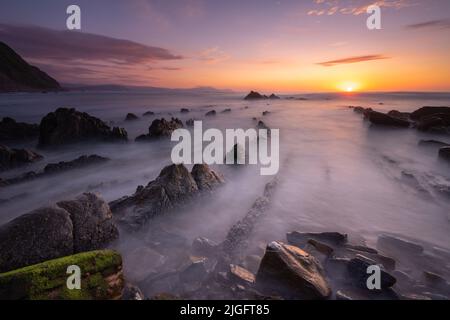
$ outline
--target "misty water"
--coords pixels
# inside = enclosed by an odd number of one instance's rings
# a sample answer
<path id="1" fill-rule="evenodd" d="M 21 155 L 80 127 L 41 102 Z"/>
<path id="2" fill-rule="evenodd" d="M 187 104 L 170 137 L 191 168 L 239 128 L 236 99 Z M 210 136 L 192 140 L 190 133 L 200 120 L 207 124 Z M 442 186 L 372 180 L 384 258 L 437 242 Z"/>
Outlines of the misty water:
<path id="1" fill-rule="evenodd" d="M 269 127 L 280 129 L 280 161 L 279 184 L 268 214 L 257 224 L 253 237 L 255 245 L 274 240 L 285 240 L 286 231 L 338 231 L 364 237 L 372 246 L 380 232 L 390 232 L 421 240 L 450 250 L 450 198 L 438 189 L 450 185 L 450 166 L 438 159 L 438 148 L 418 146 L 420 139 L 450 142 L 448 137 L 418 132 L 413 129 L 385 129 L 373 128 L 359 115 L 349 109 L 348 105 L 369 107 L 381 111 L 413 111 L 425 105 L 450 106 L 450 95 L 434 94 L 298 95 L 309 100 L 244 101 L 241 94 L 152 94 L 136 92 L 69 92 L 64 93 L 1 95 L 0 100 L 0 117 L 8 116 L 23 122 L 38 123 L 43 116 L 59 107 L 72 107 L 98 117 L 111 125 L 123 127 L 128 131 L 130 142 L 126 144 L 83 144 L 56 150 L 37 150 L 45 159 L 30 166 L 2 173 L 2 178 L 12 177 L 28 171 L 41 169 L 48 163 L 72 160 L 82 155 L 96 154 L 112 159 L 105 164 L 32 181 L 0 189 L 0 199 L 4 200 L 0 207 L 0 224 L 41 206 L 49 205 L 63 199 L 71 199 L 84 192 L 97 192 L 108 202 L 133 193 L 138 185 L 144 185 L 157 177 L 162 168 L 171 163 L 170 155 L 173 144 L 169 141 L 158 141 L 147 143 L 134 143 L 134 137 L 147 132 L 151 121 L 157 118 L 177 117 L 184 121 L 190 118 L 202 120 L 204 128 L 255 128 L 253 117 L 263 120 Z M 244 216 L 271 177 L 260 176 L 258 166 L 244 166 L 237 168 L 216 165 L 212 168 L 224 176 L 226 184 L 216 192 L 176 212 L 172 212 L 151 222 L 148 228 L 138 234 L 144 237 L 157 227 L 178 235 L 190 242 L 200 235 L 221 243 L 232 225 Z M 133 235 L 123 234 L 114 246 L 123 253 L 127 264 L 127 253 L 143 239 Z M 9 146 L 36 149 L 37 140 L 26 144 Z M 124 121 L 125 117 L 130 111 L 141 118 L 135 121 Z M 214 109 L 219 113 L 214 117 L 204 117 L 205 113 Z M 153 117 L 141 117 L 146 110 L 156 112 Z M 180 113 L 180 108 L 189 108 L 192 112 L 185 114 Z M 233 112 L 220 114 L 225 108 L 231 108 Z M 270 111 L 270 115 L 262 116 L 262 111 Z"/>

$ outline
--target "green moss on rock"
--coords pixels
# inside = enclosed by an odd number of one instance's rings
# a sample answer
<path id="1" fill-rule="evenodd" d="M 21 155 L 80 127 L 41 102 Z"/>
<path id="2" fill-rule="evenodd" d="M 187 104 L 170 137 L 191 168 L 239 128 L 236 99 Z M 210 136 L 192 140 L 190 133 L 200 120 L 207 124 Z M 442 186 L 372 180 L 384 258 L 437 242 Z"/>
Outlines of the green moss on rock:
<path id="1" fill-rule="evenodd" d="M 0 274 L 0 299 L 67 299 L 71 300 L 88 299 L 119 299 L 123 288 L 122 263 L 122 259 L 119 253 L 111 250 L 100 250 L 77 254 L 49 261 Z M 80 267 L 81 271 L 81 289 L 68 290 L 66 283 L 70 274 L 65 273 L 69 265 L 76 265 Z"/>

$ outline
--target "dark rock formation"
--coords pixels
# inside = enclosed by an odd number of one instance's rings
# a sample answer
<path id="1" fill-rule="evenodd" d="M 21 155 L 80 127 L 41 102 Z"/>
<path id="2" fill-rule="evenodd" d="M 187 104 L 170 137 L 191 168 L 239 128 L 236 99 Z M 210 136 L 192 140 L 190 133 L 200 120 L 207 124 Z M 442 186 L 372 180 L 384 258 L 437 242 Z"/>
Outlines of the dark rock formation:
<path id="1" fill-rule="evenodd" d="M 411 113 L 410 118 L 413 120 L 420 120 L 420 119 L 425 117 L 430 116 L 437 114 L 445 114 L 450 115 L 450 107 L 437 107 L 425 106 Z"/>
<path id="2" fill-rule="evenodd" d="M 261 114 L 264 116 L 266 116 L 270 114 L 270 112 L 269 111 L 265 111 Z"/>
<path id="3" fill-rule="evenodd" d="M 450 146 L 450 144 L 448 143 L 443 142 L 435 140 L 421 140 L 419 143 L 420 146 L 428 146 L 445 147 Z"/>
<path id="4" fill-rule="evenodd" d="M 127 141 L 127 134 L 125 130 L 120 128 L 111 128 L 98 118 L 93 117 L 86 113 L 79 112 L 74 109 L 60 108 L 48 114 L 41 120 L 40 127 L 39 145 L 43 147 L 59 146 L 74 143 L 93 141 Z"/>
<path id="5" fill-rule="evenodd" d="M 186 126 L 190 127 L 194 127 L 194 121 L 196 120 L 192 119 L 188 119 L 186 122 Z"/>
<path id="6" fill-rule="evenodd" d="M 272 242 L 266 247 L 266 252 L 262 260 L 256 277 L 257 285 L 263 288 L 263 292 L 268 289 L 272 292 L 278 292 L 284 297 L 309 300 L 321 299 L 325 299 L 331 295 L 331 290 L 323 272 L 320 262 L 311 255 L 297 247 L 284 244 L 280 242 Z"/>
<path id="7" fill-rule="evenodd" d="M 66 162 L 53 163 L 46 165 L 44 169 L 38 172 L 33 171 L 27 172 L 19 176 L 8 179 L 3 180 L 1 185 L 5 186 L 20 183 L 55 174 L 61 173 L 72 170 L 84 168 L 93 165 L 101 164 L 109 161 L 109 159 L 96 155 L 91 155 L 89 156 L 81 156 L 74 160 Z"/>
<path id="8" fill-rule="evenodd" d="M 204 115 L 208 117 L 212 116 L 216 116 L 217 112 L 214 110 L 212 110 L 208 112 Z"/>
<path id="9" fill-rule="evenodd" d="M 222 183 L 222 180 L 218 180 L 218 175 L 214 173 L 205 165 L 197 165 L 192 175 L 183 164 L 177 165 L 173 164 L 164 168 L 156 179 L 152 181 L 145 187 L 139 186 L 134 195 L 124 197 L 110 203 L 111 208 L 116 216 L 117 215 L 126 226 L 132 229 L 136 229 L 140 227 L 153 217 L 162 214 L 172 208 L 181 205 L 195 196 L 202 190 L 209 190 L 215 185 Z M 200 181 L 198 185 L 196 181 Z"/>
<path id="10" fill-rule="evenodd" d="M 84 194 L 75 200 L 68 202 L 60 202 L 57 206 L 38 209 L 23 215 L 0 227 L 0 272 L 5 272 L 11 270 L 84 251 L 100 249 L 109 242 L 117 238 L 118 232 L 116 228 L 112 223 L 112 215 L 107 204 L 98 196 L 91 194 Z"/>
<path id="11" fill-rule="evenodd" d="M 439 150 L 439 157 L 445 160 L 450 161 L 450 147 L 444 147 Z"/>
<path id="12" fill-rule="evenodd" d="M 361 255 L 357 255 L 359 256 L 351 260 L 348 264 L 348 271 L 350 276 L 354 280 L 356 285 L 363 288 L 367 288 L 367 279 L 371 275 L 367 273 L 368 268 L 372 265 L 376 265 L 376 262 L 372 261 Z M 396 282 L 396 278 L 388 273 L 381 269 L 380 281 L 381 289 L 387 289 L 393 286 Z"/>
<path id="13" fill-rule="evenodd" d="M 421 118 L 417 121 L 416 126 L 418 130 L 423 131 L 428 131 L 438 133 L 450 133 L 450 114 L 438 113 L 436 114 L 429 115 Z"/>
<path id="14" fill-rule="evenodd" d="M 136 141 L 150 141 L 155 139 L 166 138 L 170 137 L 173 131 L 183 127 L 182 121 L 176 118 L 172 118 L 169 122 L 163 118 L 161 119 L 155 119 L 152 123 L 149 128 L 149 134 L 141 135 L 136 138 Z"/>
<path id="15" fill-rule="evenodd" d="M 179 111 L 182 113 L 189 113 L 190 111 L 190 110 L 186 108 L 183 108 Z"/>
<path id="16" fill-rule="evenodd" d="M 311 239 L 327 243 L 334 245 L 342 245 L 347 243 L 347 235 L 336 232 L 309 233 L 303 233 L 294 231 L 287 234 L 288 243 L 299 247 L 303 247 Z"/>
<path id="17" fill-rule="evenodd" d="M 144 113 L 143 116 L 147 117 L 148 116 L 154 116 L 155 114 L 156 113 L 152 111 L 148 111 Z"/>
<path id="18" fill-rule="evenodd" d="M 138 116 L 132 113 L 128 113 L 126 116 L 125 121 L 129 121 L 138 120 L 139 118 Z"/>
<path id="19" fill-rule="evenodd" d="M 392 117 L 407 121 L 410 117 L 410 113 L 406 112 L 401 112 L 396 110 L 392 110 L 387 113 L 387 114 Z"/>
<path id="20" fill-rule="evenodd" d="M 204 256 L 206 257 L 210 256 L 215 255 L 218 249 L 218 244 L 206 238 L 200 237 L 194 240 L 192 244 L 192 250 L 193 254 L 196 254 L 200 256 Z"/>
<path id="21" fill-rule="evenodd" d="M 104 300 L 115 300 L 121 298 L 124 287 L 124 283 L 122 265 L 122 259 L 119 253 L 111 250 L 101 250 L 82 253 L 48 261 L 0 275 L 0 299 L 5 300 Z M 68 267 L 75 265 L 81 269 L 81 289 L 69 290 L 66 284 L 66 280 L 68 276 L 67 271 Z"/>
<path id="22" fill-rule="evenodd" d="M 269 99 L 276 100 L 282 99 L 276 95 L 272 93 L 269 97 Z"/>
<path id="23" fill-rule="evenodd" d="M 23 59 L 12 49 L 4 43 L 0 41 L 0 92 L 38 91 L 49 90 L 49 91 L 60 90 L 61 88 L 58 82 L 47 74 L 36 67 L 29 64 Z"/>
<path id="24" fill-rule="evenodd" d="M 26 149 L 12 149 L 4 145 L 0 145 L 0 172 L 31 163 L 36 161 L 42 159 L 42 156 L 30 150 Z"/>
<path id="25" fill-rule="evenodd" d="M 0 123 L 0 141 L 7 141 L 28 140 L 33 139 L 39 137 L 39 125 L 35 124 L 19 123 L 13 119 L 8 117 L 4 117 Z"/>
<path id="26" fill-rule="evenodd" d="M 385 126 L 396 127 L 402 127 L 406 128 L 410 126 L 410 125 L 409 121 L 404 120 L 397 118 L 391 116 L 383 113 L 374 111 L 371 111 L 367 113 L 368 120 L 369 120 L 372 124 Z"/>
<path id="27" fill-rule="evenodd" d="M 256 100 L 267 99 L 267 96 L 264 96 L 257 92 L 253 91 L 252 91 L 243 99 L 248 100 Z"/>
<path id="28" fill-rule="evenodd" d="M 230 108 L 226 108 L 228 109 L 224 109 L 223 111 L 220 112 L 223 113 L 230 113 L 232 110 Z"/>

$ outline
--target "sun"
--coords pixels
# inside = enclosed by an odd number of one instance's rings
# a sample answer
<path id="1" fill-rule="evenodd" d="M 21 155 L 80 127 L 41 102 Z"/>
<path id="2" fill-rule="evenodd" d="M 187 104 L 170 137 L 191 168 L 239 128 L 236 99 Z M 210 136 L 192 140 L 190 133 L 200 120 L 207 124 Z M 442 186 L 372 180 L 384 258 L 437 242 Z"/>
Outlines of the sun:
<path id="1" fill-rule="evenodd" d="M 354 88 L 350 86 L 346 88 L 345 91 L 350 93 L 351 92 L 355 91 L 354 90 Z"/>
<path id="2" fill-rule="evenodd" d="M 346 81 L 339 83 L 337 86 L 338 90 L 342 92 L 351 93 L 355 92 L 359 90 L 360 86 L 357 82 L 351 81 Z"/>

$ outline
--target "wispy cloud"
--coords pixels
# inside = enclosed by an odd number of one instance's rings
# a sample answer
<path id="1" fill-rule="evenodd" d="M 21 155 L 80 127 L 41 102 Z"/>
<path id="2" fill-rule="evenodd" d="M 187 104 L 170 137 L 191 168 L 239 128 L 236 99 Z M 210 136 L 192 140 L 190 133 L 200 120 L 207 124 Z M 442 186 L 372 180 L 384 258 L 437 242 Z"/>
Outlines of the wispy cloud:
<path id="1" fill-rule="evenodd" d="M 415 24 L 407 25 L 406 28 L 411 29 L 450 29 L 450 19 L 441 19 L 439 20 L 435 20 L 427 21 Z"/>
<path id="2" fill-rule="evenodd" d="M 117 77 L 132 74 L 150 79 L 149 75 L 144 75 L 142 71 L 149 67 L 160 70 L 175 70 L 173 66 L 161 67 L 156 66 L 157 62 L 168 62 L 183 59 L 181 55 L 175 54 L 164 48 L 146 45 L 131 41 L 93 34 L 69 31 L 62 31 L 34 26 L 0 24 L 0 39 L 10 46 L 29 61 L 51 72 L 51 74 L 59 80 L 66 82 L 79 81 L 86 79 L 94 82 L 96 77 Z"/>
<path id="3" fill-rule="evenodd" d="M 330 67 L 343 64 L 347 64 L 363 62 L 376 60 L 389 59 L 390 57 L 378 54 L 374 54 L 376 55 L 367 55 L 363 56 L 349 57 L 341 59 L 322 62 L 318 63 L 320 65 L 326 67 Z"/>
<path id="4" fill-rule="evenodd" d="M 329 16 L 337 14 L 358 15 L 364 14 L 367 12 L 367 8 L 371 5 L 377 5 L 381 7 L 399 9 L 415 5 L 415 3 L 410 0 L 313 0 L 315 8 L 308 11 L 306 15 L 315 16 Z"/>
<path id="5" fill-rule="evenodd" d="M 216 64 L 220 62 L 223 62 L 230 59 L 230 55 L 223 51 L 218 47 L 217 46 L 215 47 L 211 47 L 206 49 L 201 52 L 200 53 L 200 60 L 201 60 L 209 64 Z"/>

